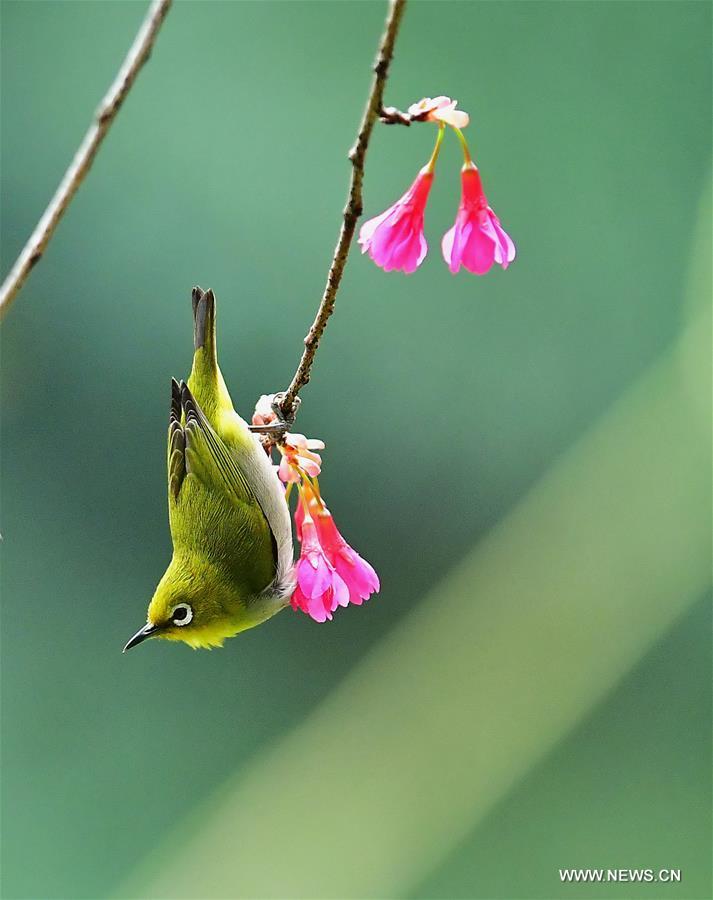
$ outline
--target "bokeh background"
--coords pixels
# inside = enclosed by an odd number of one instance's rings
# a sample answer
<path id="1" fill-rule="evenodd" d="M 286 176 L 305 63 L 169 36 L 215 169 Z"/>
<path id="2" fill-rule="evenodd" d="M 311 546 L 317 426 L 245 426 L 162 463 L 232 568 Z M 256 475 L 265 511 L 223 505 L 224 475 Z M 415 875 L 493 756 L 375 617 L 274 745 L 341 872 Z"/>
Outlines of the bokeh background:
<path id="1" fill-rule="evenodd" d="M 709 898 L 711 894 L 710 322 L 711 6 L 704 2 L 413 2 L 406 15 L 385 100 L 402 107 L 424 95 L 448 93 L 472 114 L 469 134 L 491 204 L 519 246 L 516 264 L 483 277 L 449 275 L 437 249 L 458 205 L 459 152 L 452 139 L 444 147 L 425 224 L 432 251 L 417 274 L 386 274 L 354 253 L 300 413 L 299 430 L 326 440 L 323 488 L 341 529 L 382 576 L 382 594 L 320 626 L 291 610 L 211 653 L 156 641 L 122 657 L 170 554 L 163 466 L 170 377 L 186 375 L 191 356 L 190 288 L 197 283 L 217 291 L 222 368 L 244 416 L 260 394 L 287 385 L 323 286 L 349 178 L 346 156 L 363 106 L 385 10 L 381 2 L 178 2 L 92 170 L 46 254 L 3 323 L 2 635 L 3 895 L 9 898 L 172 897 Z M 143 2 L 2 2 L 2 270 L 6 272 L 47 202 L 145 13 Z M 376 128 L 365 180 L 365 214 L 374 216 L 400 195 L 431 152 L 432 127 Z M 680 884 L 562 885 L 559 867 L 680 868 Z"/>

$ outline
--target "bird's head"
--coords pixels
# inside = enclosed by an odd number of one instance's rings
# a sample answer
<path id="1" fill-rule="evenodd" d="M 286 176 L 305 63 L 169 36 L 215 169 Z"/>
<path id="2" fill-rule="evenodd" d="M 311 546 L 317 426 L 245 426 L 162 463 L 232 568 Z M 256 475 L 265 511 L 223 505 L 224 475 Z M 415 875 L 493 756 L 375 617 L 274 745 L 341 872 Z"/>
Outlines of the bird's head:
<path id="1" fill-rule="evenodd" d="M 231 611 L 218 588 L 207 589 L 207 583 L 200 584 L 197 579 L 175 578 L 175 571 L 170 568 L 159 584 L 148 608 L 147 622 L 125 645 L 124 652 L 152 637 L 184 642 L 194 648 L 208 648 L 221 646 L 226 638 L 234 635 L 244 627 L 239 609 Z"/>

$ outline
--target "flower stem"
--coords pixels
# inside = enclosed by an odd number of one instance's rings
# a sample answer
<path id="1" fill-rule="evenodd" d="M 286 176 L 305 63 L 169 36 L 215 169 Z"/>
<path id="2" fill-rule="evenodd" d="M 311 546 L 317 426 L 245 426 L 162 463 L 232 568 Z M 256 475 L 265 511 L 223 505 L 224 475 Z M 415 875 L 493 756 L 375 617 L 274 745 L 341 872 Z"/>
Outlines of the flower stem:
<path id="1" fill-rule="evenodd" d="M 324 509 L 325 505 L 323 499 L 322 499 L 317 476 L 311 481 L 311 486 L 313 490 L 317 501 L 321 509 Z"/>
<path id="2" fill-rule="evenodd" d="M 473 165 L 473 163 L 467 142 L 463 133 L 458 127 L 452 126 L 455 132 L 461 145 L 464 157 L 464 164 L 469 167 Z"/>
<path id="3" fill-rule="evenodd" d="M 300 471 L 302 478 L 302 485 L 301 485 L 303 492 L 315 500 L 320 508 L 324 508 L 324 503 L 321 497 L 317 477 L 312 478 L 300 469 Z"/>
<path id="4" fill-rule="evenodd" d="M 432 174 L 435 168 L 435 165 L 439 155 L 441 146 L 445 132 L 445 125 L 440 124 L 433 152 L 429 161 L 424 170 L 427 174 Z"/>

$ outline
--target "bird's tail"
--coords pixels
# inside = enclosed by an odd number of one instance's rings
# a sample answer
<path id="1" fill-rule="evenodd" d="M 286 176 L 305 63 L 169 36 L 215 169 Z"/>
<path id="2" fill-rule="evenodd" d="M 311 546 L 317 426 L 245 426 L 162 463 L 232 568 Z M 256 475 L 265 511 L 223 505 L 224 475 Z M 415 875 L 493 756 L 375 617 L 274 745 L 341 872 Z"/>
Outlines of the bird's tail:
<path id="1" fill-rule="evenodd" d="M 204 292 L 200 287 L 196 286 L 192 292 L 192 301 L 194 321 L 194 347 L 195 351 L 203 349 L 207 358 L 217 359 L 216 337 L 215 297 L 211 289 Z"/>
<path id="2" fill-rule="evenodd" d="M 191 390 L 210 420 L 221 407 L 232 409 L 230 398 L 218 365 L 216 333 L 216 301 L 212 290 L 203 291 L 200 287 L 194 287 L 192 294 L 192 300 L 194 319 L 194 355 L 192 369 L 188 383 Z"/>

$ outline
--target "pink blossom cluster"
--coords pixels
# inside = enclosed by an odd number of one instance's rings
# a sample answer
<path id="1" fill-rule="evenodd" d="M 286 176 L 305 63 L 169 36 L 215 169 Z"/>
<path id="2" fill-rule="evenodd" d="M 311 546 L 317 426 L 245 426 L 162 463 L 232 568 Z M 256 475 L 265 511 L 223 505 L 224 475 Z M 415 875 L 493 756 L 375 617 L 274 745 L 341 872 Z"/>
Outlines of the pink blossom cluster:
<path id="1" fill-rule="evenodd" d="M 374 262 L 386 271 L 399 270 L 409 274 L 415 271 L 426 256 L 427 244 L 424 234 L 424 214 L 434 176 L 435 166 L 446 124 L 455 130 L 463 149 L 464 163 L 461 173 L 461 199 L 455 223 L 445 234 L 441 243 L 442 254 L 452 273 L 456 274 L 462 267 L 475 274 L 484 274 L 496 263 L 506 269 L 516 256 L 515 245 L 489 205 L 483 189 L 479 171 L 472 159 L 461 129 L 469 123 L 468 114 L 456 108 L 457 102 L 443 96 L 435 98 L 425 98 L 408 109 L 410 120 L 436 122 L 440 127 L 434 151 L 428 164 L 423 167 L 406 193 L 383 213 L 365 222 L 360 229 L 359 240 L 363 253 L 368 253 Z"/>
<path id="2" fill-rule="evenodd" d="M 321 495 L 318 480 L 321 471 L 322 459 L 316 451 L 324 449 L 323 441 L 308 439 L 302 434 L 287 433 L 277 446 L 281 459 L 277 470 L 279 478 L 286 486 L 286 501 L 293 486 L 297 487 L 298 498 L 294 515 L 296 535 L 302 549 L 295 570 L 297 584 L 290 601 L 293 609 L 302 611 L 318 622 L 331 620 L 336 609 L 351 604 L 360 605 L 380 589 L 379 579 L 373 567 L 350 546 L 341 534 Z M 275 421 L 271 395 L 264 395 L 258 402 L 253 419 L 253 425 L 267 425 Z"/>

